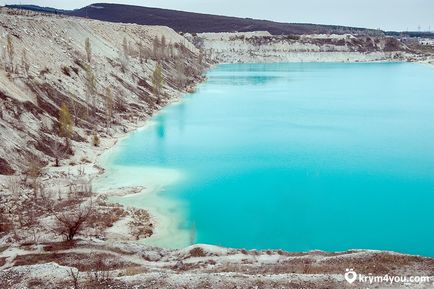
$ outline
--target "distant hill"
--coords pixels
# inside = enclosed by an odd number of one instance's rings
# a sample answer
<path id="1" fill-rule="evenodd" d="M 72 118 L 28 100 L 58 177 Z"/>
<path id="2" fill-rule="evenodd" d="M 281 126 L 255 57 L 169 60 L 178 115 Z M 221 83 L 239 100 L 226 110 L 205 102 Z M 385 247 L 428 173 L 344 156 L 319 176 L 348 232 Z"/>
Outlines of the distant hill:
<path id="1" fill-rule="evenodd" d="M 48 7 L 43 7 L 35 5 L 23 5 L 19 4 L 21 5 L 6 5 L 5 7 L 17 9 L 29 10 L 32 11 L 44 13 L 63 14 L 68 12 L 70 11 L 64 10 Z"/>
<path id="2" fill-rule="evenodd" d="M 432 32 L 421 32 L 411 31 L 401 32 L 389 31 L 385 34 L 389 36 L 394 36 L 398 37 L 403 36 L 407 37 L 426 38 L 433 38 L 434 40 L 434 33 Z"/>
<path id="3" fill-rule="evenodd" d="M 6 7 L 20 9 L 30 10 L 38 12 L 61 14 L 88 18 L 111 22 L 132 23 L 147 25 L 158 25 L 167 26 L 179 32 L 199 33 L 204 32 L 236 32 L 267 31 L 274 35 L 303 34 L 320 34 L 333 33 L 340 34 L 345 33 L 376 34 L 383 33 L 389 36 L 396 36 L 419 37 L 434 38 L 434 33 L 428 32 L 396 32 L 392 31 L 388 32 L 370 29 L 343 26 L 295 23 L 281 23 L 272 21 L 214 15 L 188 12 L 173 10 L 129 5 L 117 4 L 97 3 L 73 11 L 63 10 L 47 7 L 42 7 L 35 5 L 6 5 Z"/>
<path id="4" fill-rule="evenodd" d="M 133 23 L 145 25 L 160 25 L 167 26 L 179 32 L 199 33 L 204 32 L 238 32 L 261 31 L 267 31 L 274 35 L 325 33 L 373 33 L 378 34 L 378 30 L 340 26 L 309 24 L 287 23 L 282 23 L 264 20 L 213 15 L 172 10 L 128 5 L 116 4 L 97 3 L 72 11 L 65 11 L 52 8 L 40 7 L 32 5 L 10 5 L 7 7 L 25 9 L 49 13 L 57 13 L 112 22 Z"/>
<path id="5" fill-rule="evenodd" d="M 357 31 L 364 32 L 368 29 L 337 26 L 309 24 L 295 24 L 272 22 L 274 21 L 261 20 L 204 14 L 164 9 L 115 4 L 99 4 L 95 4 L 67 13 L 71 15 L 107 21 L 116 22 L 133 23 L 151 25 L 162 25 L 170 27 L 177 31 L 193 33 L 210 32 L 236 32 L 259 31 L 267 31 L 274 35 L 289 34 L 322 33 L 334 32 Z"/>

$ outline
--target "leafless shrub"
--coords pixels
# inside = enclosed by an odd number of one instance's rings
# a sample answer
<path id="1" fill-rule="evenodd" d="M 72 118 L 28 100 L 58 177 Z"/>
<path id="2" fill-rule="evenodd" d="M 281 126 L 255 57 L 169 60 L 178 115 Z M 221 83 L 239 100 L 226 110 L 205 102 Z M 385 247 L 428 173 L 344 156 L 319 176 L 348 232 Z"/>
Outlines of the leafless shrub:
<path id="1" fill-rule="evenodd" d="M 59 142 L 55 142 L 50 148 L 51 152 L 55 159 L 55 166 L 58 167 L 59 167 L 59 160 L 63 159 L 67 153 L 67 148 L 64 146 Z"/>
<path id="2" fill-rule="evenodd" d="M 69 241 L 73 240 L 75 236 L 83 230 L 87 224 L 86 223 L 89 218 L 93 212 L 94 207 L 93 205 L 93 201 L 89 200 L 88 202 L 80 203 L 77 205 L 72 205 L 65 211 L 60 212 L 50 207 L 50 213 L 54 216 L 55 220 L 55 224 L 53 230 L 56 233 L 63 236 Z M 75 199 L 70 199 L 70 201 L 75 202 L 80 202 Z"/>
<path id="3" fill-rule="evenodd" d="M 73 289 L 80 289 L 79 284 L 79 272 L 77 269 L 76 271 L 72 268 L 69 269 L 68 274 L 70 278 L 70 282 L 72 286 Z"/>
<path id="4" fill-rule="evenodd" d="M 7 35 L 6 44 L 6 50 L 9 60 L 9 64 L 8 69 L 11 73 L 13 70 L 14 65 L 13 61 L 14 61 L 15 50 L 12 36 L 9 32 Z"/>
<path id="5" fill-rule="evenodd" d="M 24 48 L 22 52 L 21 63 L 22 69 L 24 70 L 27 76 L 29 76 L 30 65 L 29 60 L 27 56 L 26 48 L 25 50 Z"/>
<path id="6" fill-rule="evenodd" d="M 144 50 L 142 41 L 139 41 L 137 44 L 138 48 L 138 53 L 139 61 L 142 65 L 144 61 Z"/>
<path id="7" fill-rule="evenodd" d="M 91 43 L 89 38 L 86 38 L 85 43 L 86 58 L 88 63 L 90 63 L 92 58 L 92 50 Z"/>
<path id="8" fill-rule="evenodd" d="M 89 272 L 87 272 L 87 285 L 91 288 L 106 288 L 105 284 L 106 285 L 109 284 L 112 279 L 111 272 L 107 270 L 107 266 L 104 262 L 103 258 L 99 255 L 98 255 L 93 265 L 93 270 Z"/>

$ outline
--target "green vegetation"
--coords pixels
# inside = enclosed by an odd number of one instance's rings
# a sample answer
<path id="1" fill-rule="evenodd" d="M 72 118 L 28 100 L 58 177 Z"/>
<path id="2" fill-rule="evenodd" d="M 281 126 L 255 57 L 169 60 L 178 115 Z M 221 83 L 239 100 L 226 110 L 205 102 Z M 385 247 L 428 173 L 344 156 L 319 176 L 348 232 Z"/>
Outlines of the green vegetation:
<path id="1" fill-rule="evenodd" d="M 61 136 L 65 138 L 66 144 L 69 148 L 69 141 L 72 135 L 73 129 L 73 123 L 71 117 L 71 115 L 67 106 L 64 102 L 59 111 L 59 117 L 58 122 L 59 120 L 59 131 Z"/>
<path id="2" fill-rule="evenodd" d="M 158 62 L 157 64 L 154 71 L 152 76 L 153 92 L 154 94 L 157 98 L 157 104 L 160 104 L 161 102 L 161 92 L 163 84 L 164 79 L 163 81 L 162 70 L 161 66 Z"/>

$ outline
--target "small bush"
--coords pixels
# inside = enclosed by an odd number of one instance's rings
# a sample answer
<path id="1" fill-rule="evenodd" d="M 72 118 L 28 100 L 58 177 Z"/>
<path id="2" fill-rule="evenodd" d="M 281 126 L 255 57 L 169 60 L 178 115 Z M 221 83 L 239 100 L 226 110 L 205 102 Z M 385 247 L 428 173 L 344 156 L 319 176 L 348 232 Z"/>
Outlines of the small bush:
<path id="1" fill-rule="evenodd" d="M 100 143 L 100 139 L 96 133 L 94 133 L 92 138 L 92 142 L 93 146 L 98 147 L 99 147 Z"/>
<path id="2" fill-rule="evenodd" d="M 193 257 L 205 257 L 206 255 L 205 250 L 204 252 L 203 248 L 200 247 L 196 247 L 190 250 L 190 256 Z"/>

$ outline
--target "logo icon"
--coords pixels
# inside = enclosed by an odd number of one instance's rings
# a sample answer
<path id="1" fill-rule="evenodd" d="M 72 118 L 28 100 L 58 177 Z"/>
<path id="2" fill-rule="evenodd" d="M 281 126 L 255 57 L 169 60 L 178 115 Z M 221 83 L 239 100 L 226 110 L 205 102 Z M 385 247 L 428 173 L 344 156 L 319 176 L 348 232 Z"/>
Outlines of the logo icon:
<path id="1" fill-rule="evenodd" d="M 357 273 L 353 270 L 355 269 L 348 269 L 347 267 L 345 275 L 344 276 L 347 282 L 351 284 L 356 281 L 357 277 Z"/>

